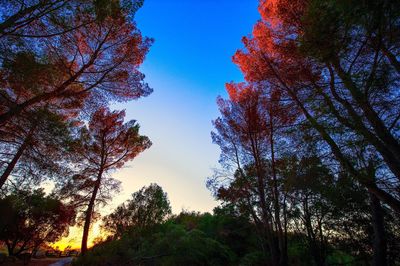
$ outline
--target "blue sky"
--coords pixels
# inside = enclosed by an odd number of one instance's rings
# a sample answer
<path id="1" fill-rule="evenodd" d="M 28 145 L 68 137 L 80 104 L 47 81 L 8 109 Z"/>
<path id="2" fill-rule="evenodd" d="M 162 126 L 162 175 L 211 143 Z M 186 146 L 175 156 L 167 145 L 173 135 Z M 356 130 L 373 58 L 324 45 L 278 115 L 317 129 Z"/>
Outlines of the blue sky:
<path id="1" fill-rule="evenodd" d="M 225 94 L 224 83 L 231 81 L 242 81 L 243 77 L 237 67 L 230 60 L 235 51 L 242 46 L 241 38 L 251 32 L 254 24 L 259 17 L 257 10 L 258 0 L 169 0 L 145 0 L 145 4 L 136 14 L 136 22 L 143 35 L 153 37 L 155 41 L 141 69 L 146 76 L 146 80 L 155 92 L 148 97 L 132 102 L 116 105 L 117 109 L 127 109 L 127 119 L 137 119 L 141 127 L 141 133 L 149 136 L 153 143 L 152 147 L 113 175 L 122 182 L 123 191 L 115 197 L 110 209 L 127 199 L 131 193 L 146 185 L 155 182 L 162 186 L 169 196 L 174 214 L 184 209 L 203 211 L 211 211 L 217 204 L 205 186 L 206 178 L 212 174 L 212 168 L 218 166 L 219 148 L 211 142 L 210 134 L 212 127 L 211 121 L 218 116 L 216 96 Z"/>

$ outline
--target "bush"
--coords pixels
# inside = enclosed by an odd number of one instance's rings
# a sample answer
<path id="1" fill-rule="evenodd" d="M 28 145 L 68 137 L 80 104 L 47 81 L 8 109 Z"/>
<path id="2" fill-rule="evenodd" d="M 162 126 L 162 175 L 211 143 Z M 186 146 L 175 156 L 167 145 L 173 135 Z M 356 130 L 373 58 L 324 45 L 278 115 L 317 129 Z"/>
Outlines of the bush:
<path id="1" fill-rule="evenodd" d="M 121 239 L 102 243 L 94 247 L 84 256 L 78 258 L 74 265 L 140 265 L 189 265 L 198 266 L 231 265 L 234 259 L 234 254 L 228 247 L 209 237 L 203 232 L 199 230 L 186 230 L 184 226 L 170 222 L 150 228 L 132 230 L 124 235 Z"/>

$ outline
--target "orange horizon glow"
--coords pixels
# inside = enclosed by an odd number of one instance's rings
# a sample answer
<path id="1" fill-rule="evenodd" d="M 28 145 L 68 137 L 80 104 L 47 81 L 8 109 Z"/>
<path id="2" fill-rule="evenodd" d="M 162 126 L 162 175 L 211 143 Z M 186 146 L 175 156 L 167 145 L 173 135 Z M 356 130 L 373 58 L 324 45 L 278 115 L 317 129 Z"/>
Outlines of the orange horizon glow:
<path id="1" fill-rule="evenodd" d="M 80 250 L 81 246 L 82 237 L 83 231 L 83 227 L 81 226 L 74 226 L 69 228 L 69 234 L 58 241 L 54 243 L 50 244 L 51 247 L 58 250 L 64 251 L 66 248 L 76 250 Z M 94 224 L 89 233 L 88 244 L 88 248 L 89 248 L 93 247 L 95 243 L 99 238 L 104 239 L 106 236 L 106 234 L 100 230 L 100 222 L 98 222 Z"/>

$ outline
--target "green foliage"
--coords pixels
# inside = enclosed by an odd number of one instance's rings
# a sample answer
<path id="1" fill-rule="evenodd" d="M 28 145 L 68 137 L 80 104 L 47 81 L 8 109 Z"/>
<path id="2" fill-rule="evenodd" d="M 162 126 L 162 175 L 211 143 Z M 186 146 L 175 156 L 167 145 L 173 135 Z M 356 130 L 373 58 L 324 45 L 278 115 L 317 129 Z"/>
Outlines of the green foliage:
<path id="1" fill-rule="evenodd" d="M 159 185 L 155 184 L 151 184 L 150 186 L 141 188 L 140 190 L 132 194 L 132 198 L 116 208 L 114 212 L 108 215 L 103 218 L 103 229 L 113 237 L 121 237 L 125 231 L 132 227 L 146 227 L 161 223 L 167 216 L 171 214 L 171 207 L 167 195 Z"/>
<path id="2" fill-rule="evenodd" d="M 304 235 L 298 234 L 294 234 L 290 236 L 290 239 L 288 245 L 288 251 L 289 263 L 292 265 L 299 265 L 304 266 L 313 265 L 313 259 L 310 253 L 306 243 L 306 238 Z"/>
<path id="3" fill-rule="evenodd" d="M 118 17 L 122 13 L 127 14 L 125 15 L 133 16 L 139 8 L 143 6 L 144 0 L 94 0 L 93 5 L 94 9 L 97 19 L 101 21 L 109 17 Z"/>
<path id="4" fill-rule="evenodd" d="M 142 228 L 134 229 L 124 235 L 121 239 L 102 243 L 95 247 L 85 256 L 78 259 L 75 265 L 200 265 L 228 265 L 233 261 L 234 255 L 228 247 L 209 237 L 203 232 L 199 230 L 186 230 L 183 225 L 179 225 L 170 221 L 163 224 L 144 229 Z"/>
<path id="5" fill-rule="evenodd" d="M 245 254 L 243 258 L 240 259 L 239 264 L 239 265 L 248 266 L 260 266 L 265 264 L 266 258 L 262 251 L 254 251 L 253 252 Z"/>
<path id="6" fill-rule="evenodd" d="M 330 265 L 355 265 L 353 266 L 360 265 L 365 265 L 361 262 L 357 263 L 355 260 L 355 258 L 351 256 L 350 255 L 340 251 L 335 251 L 334 253 L 327 257 L 327 264 Z"/>
<path id="7" fill-rule="evenodd" d="M 219 207 L 214 210 L 214 214 L 183 211 L 179 215 L 172 217 L 163 223 L 145 227 L 132 225 L 120 238 L 114 240 L 110 239 L 92 248 L 87 254 L 76 261 L 76 265 L 240 265 L 261 265 L 264 258 L 259 248 L 258 238 L 253 225 L 246 218 L 235 215 L 229 207 Z"/>
<path id="8" fill-rule="evenodd" d="M 264 265 L 270 259 L 268 254 L 262 250 L 254 225 L 243 217 L 231 215 L 228 207 L 217 207 L 213 214 L 192 212 L 185 211 L 161 224 L 145 227 L 132 227 L 128 230 L 118 239 L 109 239 L 95 246 L 84 256 L 79 257 L 73 265 L 159 265 L 165 266 L 174 265 L 234 265 L 253 266 Z M 288 245 L 289 265 L 307 266 L 315 264 L 307 246 L 307 237 L 302 234 L 288 234 Z M 334 265 L 338 263 L 350 263 L 347 265 L 354 265 L 355 258 L 348 253 L 337 250 L 332 246 L 333 250 L 327 258 L 327 265 Z"/>

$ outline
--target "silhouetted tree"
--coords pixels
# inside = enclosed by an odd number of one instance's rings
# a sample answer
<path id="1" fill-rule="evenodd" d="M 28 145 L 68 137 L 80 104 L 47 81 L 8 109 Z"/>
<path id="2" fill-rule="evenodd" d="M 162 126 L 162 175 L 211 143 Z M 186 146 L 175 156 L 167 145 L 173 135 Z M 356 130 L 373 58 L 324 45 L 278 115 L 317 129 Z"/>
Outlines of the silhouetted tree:
<path id="1" fill-rule="evenodd" d="M 69 181 L 62 190 L 62 194 L 70 198 L 74 204 L 85 208 L 84 215 L 84 228 L 82 242 L 81 252 L 85 253 L 87 249 L 87 241 L 91 222 L 97 204 L 106 204 L 110 199 L 112 191 L 118 190 L 119 186 L 119 182 L 108 176 L 112 171 L 122 167 L 128 161 L 133 159 L 139 154 L 151 146 L 150 140 L 145 136 L 139 135 L 139 127 L 134 120 L 124 123 L 125 111 L 111 111 L 106 108 L 100 108 L 92 115 L 88 125 L 81 128 L 78 138 L 74 146 L 75 166 L 80 172 Z"/>
<path id="2" fill-rule="evenodd" d="M 68 233 L 68 228 L 74 224 L 76 213 L 74 208 L 61 202 L 53 195 L 46 196 L 42 189 L 32 191 L 16 191 L 0 199 L 0 212 L 2 216 L 0 220 L 0 239 L 4 242 L 7 247 L 9 255 L 17 255 L 25 251 L 30 250 L 34 252 L 42 245 L 46 243 L 53 243 Z"/>
<path id="3" fill-rule="evenodd" d="M 143 187 L 138 191 L 132 194 L 132 198 L 116 208 L 112 213 L 104 217 L 102 227 L 107 233 L 111 233 L 113 238 L 118 238 L 122 236 L 124 232 L 131 228 L 138 227 L 147 227 L 162 223 L 171 213 L 171 207 L 167 195 L 160 186 L 156 184 L 152 184 L 147 187 Z"/>
<path id="4" fill-rule="evenodd" d="M 21 186 L 26 181 L 32 185 L 41 181 L 45 178 L 56 177 L 62 177 L 66 172 L 65 166 L 68 162 L 64 156 L 67 152 L 71 136 L 70 123 L 66 122 L 64 117 L 52 112 L 48 109 L 41 109 L 31 113 L 29 117 L 20 117 L 9 123 L 0 130 L 1 166 L 0 187 L 1 189 L 11 174 Z"/>
<path id="5" fill-rule="evenodd" d="M 235 201 L 235 195 L 243 207 L 247 205 L 247 211 L 251 210 L 251 214 L 257 223 L 262 226 L 261 230 L 266 237 L 274 265 L 287 265 L 287 227 L 285 195 L 281 194 L 282 178 L 277 171 L 277 161 L 280 155 L 276 149 L 276 144 L 283 141 L 281 132 L 283 128 L 292 124 L 296 119 L 295 108 L 284 103 L 279 92 L 266 89 L 262 84 L 231 83 L 226 85 L 229 96 L 229 100 L 218 99 L 219 108 L 222 116 L 213 122 L 218 133 L 212 133 L 213 141 L 221 147 L 222 152 L 220 161 L 228 168 L 238 169 L 233 176 L 235 180 L 230 184 L 225 184 L 231 188 L 224 192 L 224 181 L 219 192 L 219 197 Z"/>
<path id="6" fill-rule="evenodd" d="M 12 1 L 6 1 L 4 10 L 15 11 L 14 15 L 3 14 L 5 20 L 0 25 L 4 27 L 12 20 L 17 24 L 12 26 L 15 30 L 7 31 L 7 35 L 0 39 L 2 43 L 4 57 L 1 61 L 2 69 L 0 88 L 0 122 L 2 126 L 11 119 L 35 108 L 48 104 L 69 105 L 76 105 L 80 109 L 84 103 L 88 111 L 93 110 L 93 105 L 103 105 L 110 101 L 125 101 L 148 95 L 152 91 L 144 81 L 144 75 L 137 69 L 142 62 L 153 40 L 143 37 L 133 22 L 128 11 L 120 7 L 120 3 L 126 5 L 130 1 L 70 1 L 54 0 L 52 1 L 27 1 L 23 3 Z M 133 5 L 140 6 L 139 2 L 135 1 Z M 22 36 L 14 37 L 9 34 Z M 20 12 L 24 13 L 21 18 Z"/>
<path id="7" fill-rule="evenodd" d="M 400 212 L 400 203 L 399 196 L 394 189 L 400 177 L 399 144 L 398 134 L 399 124 L 397 93 L 398 61 L 393 55 L 398 54 L 398 32 L 399 4 L 395 1 L 376 1 L 372 3 L 351 2 L 350 4 L 333 1 L 283 1 L 260 1 L 259 10 L 263 18 L 254 27 L 253 36 L 244 38 L 245 49 L 239 50 L 234 57 L 234 62 L 238 64 L 249 82 L 262 82 L 281 92 L 284 96 L 293 101 L 311 125 L 324 141 L 336 158 L 354 178 L 395 211 Z M 346 147 L 346 141 L 351 137 L 363 140 L 383 163 L 382 175 L 372 180 L 354 163 L 352 151 Z M 391 176 L 389 180 L 387 174 Z"/>

